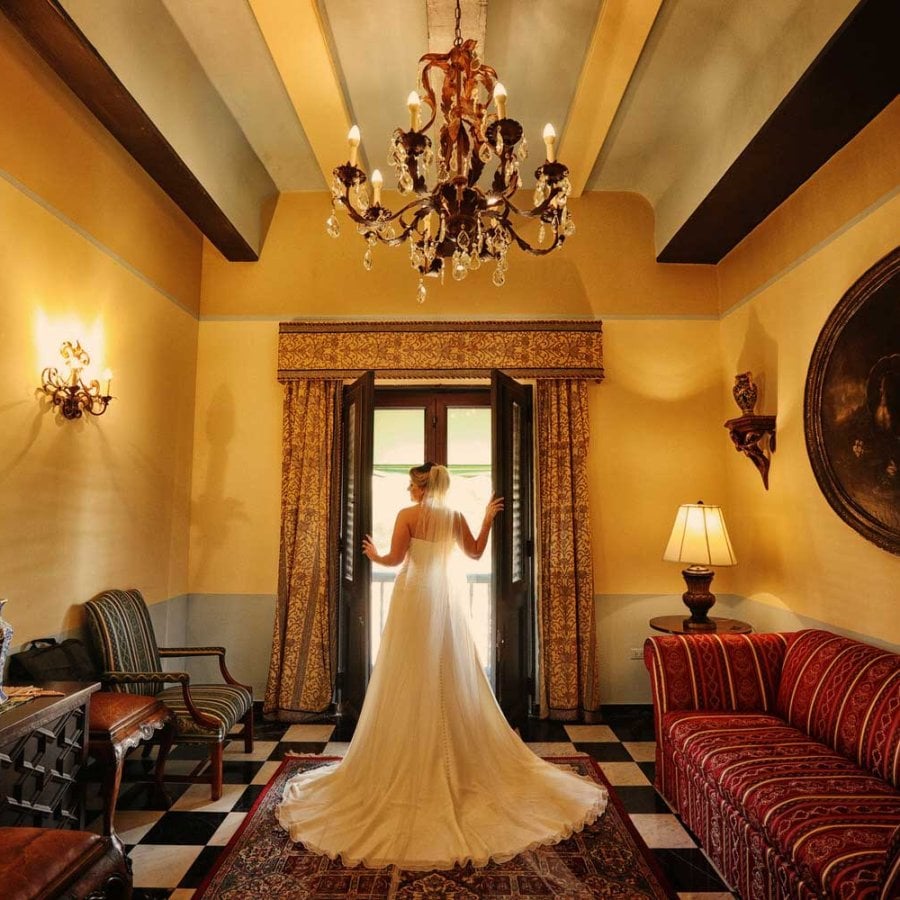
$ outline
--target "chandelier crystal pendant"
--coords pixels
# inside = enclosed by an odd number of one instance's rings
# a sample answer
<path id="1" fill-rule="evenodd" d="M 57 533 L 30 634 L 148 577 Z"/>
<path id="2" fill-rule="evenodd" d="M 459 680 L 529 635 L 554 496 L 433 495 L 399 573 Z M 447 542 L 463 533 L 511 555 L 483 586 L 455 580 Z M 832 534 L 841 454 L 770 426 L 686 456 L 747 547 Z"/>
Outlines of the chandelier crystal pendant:
<path id="1" fill-rule="evenodd" d="M 521 124 L 506 115 L 507 94 L 494 69 L 478 60 L 475 40 L 461 38 L 460 3 L 456 1 L 455 43 L 447 54 L 427 53 L 419 59 L 421 95 L 413 91 L 406 100 L 410 115 L 410 129 L 397 128 L 389 145 L 388 158 L 396 173 L 400 194 L 417 196 L 394 213 L 380 202 L 384 176 L 374 169 L 369 180 L 357 163 L 360 132 L 354 124 L 348 135 L 349 160 L 333 170 L 331 214 L 326 223 L 327 233 L 336 238 L 341 234 L 336 209 L 344 209 L 367 244 L 362 263 L 367 271 L 373 267 L 373 249 L 378 243 L 396 247 L 408 241 L 411 265 L 420 275 L 416 298 L 422 304 L 426 296 L 424 276 L 444 276 L 447 267 L 457 281 L 486 263 L 494 263 L 492 282 L 499 287 L 505 283 L 508 249 L 514 244 L 530 254 L 543 256 L 559 248 L 576 230 L 566 202 L 571 188 L 567 167 L 555 159 L 556 133 L 548 123 L 543 132 L 547 160 L 537 168 L 532 209 L 521 209 L 512 201 L 520 185 L 519 165 L 528 155 Z M 524 222 L 540 220 L 536 242 L 528 242 L 514 224 L 513 216 Z M 497 161 L 490 187 L 484 190 L 478 184 L 487 164 Z M 441 112 L 436 151 L 427 133 Z M 433 82 L 438 72 L 444 76 L 439 100 Z M 430 114 L 423 126 L 419 123 L 422 103 Z M 437 152 L 435 183 L 428 183 Z M 373 194 L 370 204 L 366 182 L 371 181 Z"/>

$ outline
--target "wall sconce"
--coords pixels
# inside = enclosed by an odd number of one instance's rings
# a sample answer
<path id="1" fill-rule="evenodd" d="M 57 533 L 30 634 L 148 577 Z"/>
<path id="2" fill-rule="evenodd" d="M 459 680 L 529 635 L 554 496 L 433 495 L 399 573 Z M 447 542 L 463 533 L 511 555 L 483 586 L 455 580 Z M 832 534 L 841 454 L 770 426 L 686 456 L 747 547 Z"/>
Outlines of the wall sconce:
<path id="1" fill-rule="evenodd" d="M 746 455 L 760 472 L 765 489 L 768 490 L 768 477 L 771 454 L 775 452 L 776 445 L 775 430 L 776 417 L 772 415 L 758 415 L 754 414 L 758 393 L 757 385 L 752 381 L 752 373 L 748 371 L 735 376 L 735 383 L 732 390 L 735 401 L 743 412 L 742 416 L 727 421 L 723 424 L 728 429 L 735 448 Z M 767 452 L 762 446 L 767 434 L 769 438 Z"/>
<path id="2" fill-rule="evenodd" d="M 96 416 L 103 414 L 112 398 L 110 392 L 112 373 L 108 369 L 104 372 L 105 392 L 101 394 L 99 381 L 93 379 L 86 385 L 81 379 L 81 373 L 90 363 L 90 357 L 77 341 L 73 344 L 66 340 L 61 346 L 60 351 L 64 364 L 69 370 L 67 376 L 62 375 L 56 367 L 48 367 L 43 370 L 41 390 L 52 398 L 53 405 L 59 407 L 65 419 L 78 419 L 86 412 Z"/>

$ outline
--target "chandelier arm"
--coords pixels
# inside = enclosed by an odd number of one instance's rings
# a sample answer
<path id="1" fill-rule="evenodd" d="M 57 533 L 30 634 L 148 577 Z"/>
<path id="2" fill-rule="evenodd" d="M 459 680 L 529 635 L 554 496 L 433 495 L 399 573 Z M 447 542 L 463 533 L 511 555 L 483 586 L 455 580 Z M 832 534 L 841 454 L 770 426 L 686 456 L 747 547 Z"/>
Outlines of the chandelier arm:
<path id="1" fill-rule="evenodd" d="M 357 210 L 352 204 L 347 194 L 337 200 L 342 204 L 355 223 L 372 227 L 373 229 L 379 225 L 394 222 L 411 209 L 431 207 L 431 197 L 421 197 L 411 201 L 396 212 L 391 212 L 387 207 L 381 206 L 377 207 L 390 214 L 385 216 L 380 215 L 375 219 L 368 218 Z"/>
<path id="2" fill-rule="evenodd" d="M 506 221 L 505 226 L 510 235 L 518 246 L 522 250 L 536 256 L 543 256 L 549 254 L 564 242 L 565 238 L 558 231 L 554 229 L 554 239 L 551 244 L 544 248 L 534 248 L 528 241 L 521 237 L 510 223 Z"/>
<path id="3" fill-rule="evenodd" d="M 513 213 L 524 218 L 542 218 L 543 214 L 549 209 L 553 201 L 558 194 L 558 190 L 549 196 L 540 204 L 529 210 L 520 209 L 509 198 L 504 198 L 505 204 Z M 557 218 L 556 213 L 553 218 Z"/>

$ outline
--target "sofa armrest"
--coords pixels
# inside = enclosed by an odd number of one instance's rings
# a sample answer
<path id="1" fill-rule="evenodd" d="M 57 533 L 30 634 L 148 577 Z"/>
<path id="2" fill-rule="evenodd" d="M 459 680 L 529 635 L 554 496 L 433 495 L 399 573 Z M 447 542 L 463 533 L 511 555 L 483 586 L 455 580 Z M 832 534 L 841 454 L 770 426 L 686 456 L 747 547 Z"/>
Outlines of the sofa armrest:
<path id="1" fill-rule="evenodd" d="M 782 666 L 788 641 L 787 636 L 780 634 L 723 634 L 698 633 L 689 635 L 652 636 L 644 643 L 644 662 L 650 674 L 656 744 L 656 764 L 655 787 L 677 809 L 677 769 L 664 727 L 666 714 L 674 711 L 735 712 L 767 712 L 775 706 Z"/>
<path id="2" fill-rule="evenodd" d="M 644 661 L 650 675 L 657 739 L 660 740 L 662 717 L 668 712 L 676 710 L 703 710 L 717 712 L 750 711 L 766 712 L 774 708 L 783 660 L 788 641 L 787 635 L 771 633 L 740 635 L 699 633 L 690 635 L 652 636 L 644 643 Z"/>

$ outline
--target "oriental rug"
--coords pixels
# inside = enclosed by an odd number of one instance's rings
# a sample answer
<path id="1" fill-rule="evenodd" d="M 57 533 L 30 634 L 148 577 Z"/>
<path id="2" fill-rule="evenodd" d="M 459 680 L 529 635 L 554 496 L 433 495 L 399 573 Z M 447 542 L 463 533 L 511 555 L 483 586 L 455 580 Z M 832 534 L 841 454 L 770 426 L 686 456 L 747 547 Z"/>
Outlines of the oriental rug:
<path id="1" fill-rule="evenodd" d="M 276 822 L 275 811 L 287 781 L 296 774 L 335 759 L 320 757 L 287 757 L 259 797 L 193 900 L 249 900 L 253 898 L 322 898 L 364 898 L 368 900 L 444 897 L 460 900 L 499 898 L 510 900 L 562 897 L 578 900 L 593 898 L 669 900 L 676 897 L 595 762 L 588 756 L 552 757 L 547 760 L 588 776 L 607 787 L 610 796 L 606 812 L 593 824 L 564 842 L 526 852 L 505 863 L 427 872 L 413 872 L 391 867 L 381 869 L 351 868 L 295 845 Z"/>

